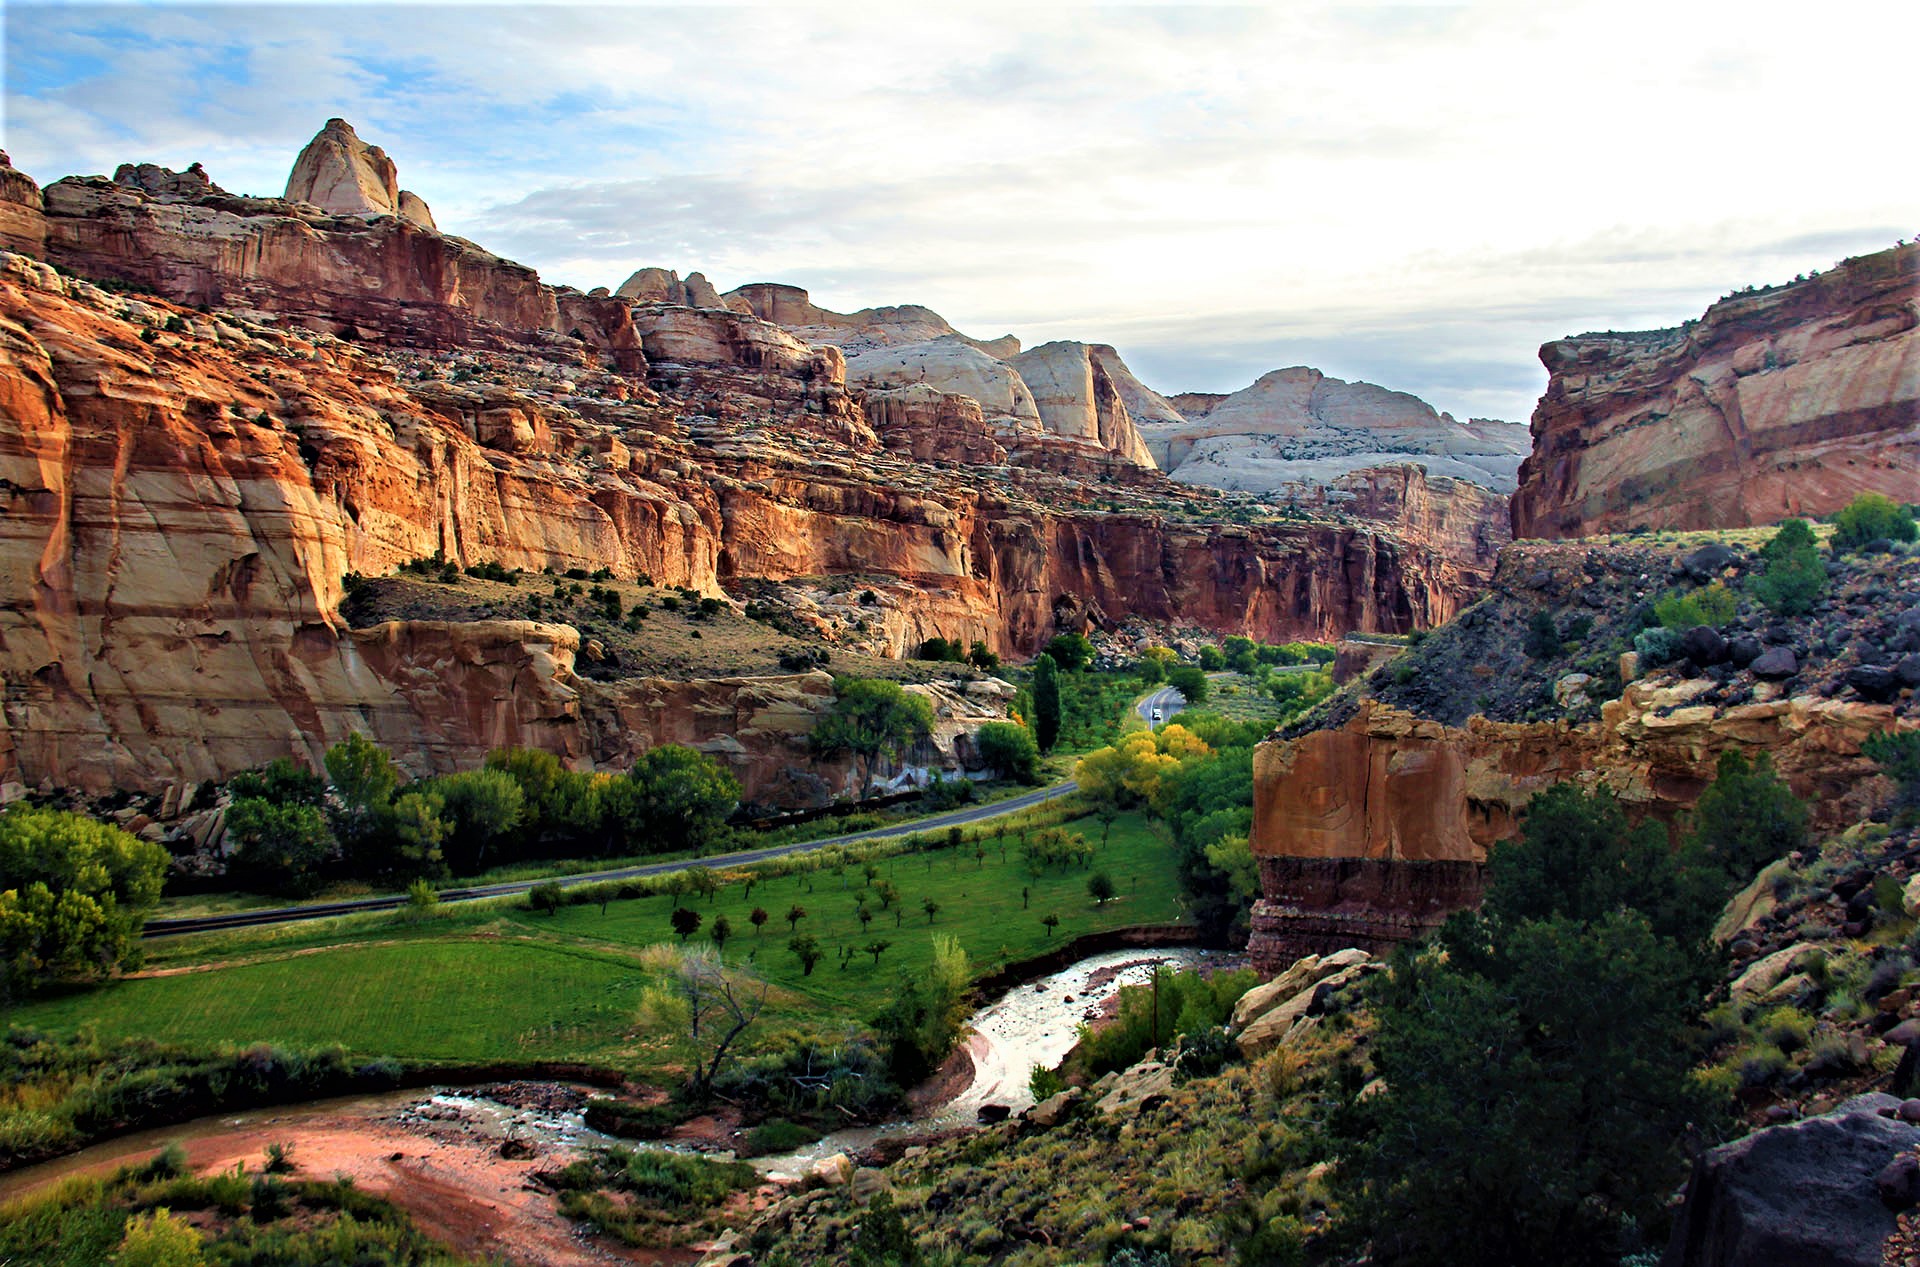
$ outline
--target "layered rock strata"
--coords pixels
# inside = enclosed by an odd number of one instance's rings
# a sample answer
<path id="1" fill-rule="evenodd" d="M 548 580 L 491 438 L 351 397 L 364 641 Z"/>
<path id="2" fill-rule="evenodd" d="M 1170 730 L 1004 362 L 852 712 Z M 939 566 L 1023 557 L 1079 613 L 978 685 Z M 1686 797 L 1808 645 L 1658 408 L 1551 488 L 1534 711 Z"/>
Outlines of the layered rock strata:
<path id="1" fill-rule="evenodd" d="M 1686 529 L 1766 524 L 1787 516 L 1829 514 L 1866 490 L 1912 502 L 1920 493 L 1920 244 L 1847 260 L 1823 274 L 1788 285 L 1722 299 L 1697 320 L 1675 330 L 1587 335 L 1545 344 L 1540 354 L 1551 378 L 1532 419 L 1533 451 L 1522 468 L 1512 512 L 1517 537 L 1568 538 L 1637 528 Z"/>
<path id="2" fill-rule="evenodd" d="M 685 707 L 714 718 L 704 744 L 729 732 L 771 736 L 778 728 L 751 718 L 796 707 L 754 701 L 792 686 L 702 686 L 735 702 L 642 704 L 667 686 L 586 683 L 572 672 L 577 633 L 535 621 L 405 622 L 352 631 L 339 616 L 343 579 L 436 554 L 455 564 L 600 569 L 718 595 L 722 583 L 856 575 L 888 577 L 883 633 L 895 654 L 936 633 L 1025 654 L 1058 631 L 1137 615 L 1249 632 L 1269 640 L 1438 623 L 1478 589 L 1453 562 L 1384 530 L 1321 521 L 1258 527 L 1170 519 L 1137 493 L 1124 514 L 1101 511 L 1084 486 L 1013 467 L 967 467 L 939 477 L 907 454 L 970 435 L 945 461 L 991 455 L 991 439 L 961 402 L 914 391 L 876 413 L 906 444 L 887 449 L 836 377 L 837 351 L 808 347 L 740 313 L 647 307 L 635 335 L 658 355 L 649 388 L 567 341 L 538 356 L 482 352 L 428 358 L 111 293 L 15 255 L 0 261 L 0 486 L 11 500 L 0 555 L 10 577 L 0 627 L 6 718 L 0 784 L 139 790 L 219 776 L 291 752 L 307 757 L 356 728 L 414 753 L 420 767 L 457 766 L 502 743 L 529 743 L 613 766 L 640 746 L 680 734 L 643 719 Z M 730 756 L 755 794 L 789 779 L 790 751 L 773 741 Z"/>
<path id="3" fill-rule="evenodd" d="M 539 346 L 572 336 L 625 371 L 645 368 L 626 303 L 545 287 L 533 270 L 396 215 L 336 215 L 284 200 L 238 197 L 212 188 L 196 193 L 188 182 L 67 177 L 44 190 L 45 259 L 84 276 L 129 283 L 183 305 L 268 313 L 318 332 L 403 346 L 441 348 Z"/>
<path id="4" fill-rule="evenodd" d="M 30 177 L 14 168 L 5 152 L 0 150 L 0 249 L 40 258 L 45 257 L 46 231 L 41 190 Z"/>

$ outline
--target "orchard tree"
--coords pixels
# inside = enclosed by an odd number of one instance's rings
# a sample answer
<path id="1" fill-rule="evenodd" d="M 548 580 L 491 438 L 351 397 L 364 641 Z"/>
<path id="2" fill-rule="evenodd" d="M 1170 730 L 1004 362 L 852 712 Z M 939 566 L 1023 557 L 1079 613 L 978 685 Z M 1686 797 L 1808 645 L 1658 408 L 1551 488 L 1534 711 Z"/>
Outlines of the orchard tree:
<path id="1" fill-rule="evenodd" d="M 699 912 L 690 907 L 676 907 L 671 911 L 670 919 L 673 929 L 683 943 L 702 925 L 704 918 Z"/>
<path id="2" fill-rule="evenodd" d="M 817 938 L 810 934 L 793 936 L 788 943 L 788 948 L 800 962 L 803 970 L 803 976 L 810 976 L 814 968 L 824 954 Z"/>

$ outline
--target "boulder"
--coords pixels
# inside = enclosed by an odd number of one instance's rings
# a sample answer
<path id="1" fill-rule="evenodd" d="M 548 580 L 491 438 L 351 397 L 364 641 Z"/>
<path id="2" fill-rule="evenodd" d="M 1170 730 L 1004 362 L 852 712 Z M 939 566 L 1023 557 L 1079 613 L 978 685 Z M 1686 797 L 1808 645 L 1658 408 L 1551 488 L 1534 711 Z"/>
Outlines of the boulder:
<path id="1" fill-rule="evenodd" d="M 1871 665 L 1862 665 L 1850 669 L 1845 676 L 1846 684 L 1863 698 L 1876 703 L 1888 702 L 1897 694 L 1901 684 L 1894 671 L 1884 667 Z"/>
<path id="2" fill-rule="evenodd" d="M 1899 1101 L 1878 1092 L 1851 1100 L 1830 1114 L 1764 1129 L 1702 1155 L 1696 1163 L 1662 1265 L 1675 1267 L 1881 1267 L 1881 1244 L 1897 1229 L 1894 1216 L 1882 1199 L 1877 1182 L 1899 1156 L 1920 1145 L 1920 1128 L 1879 1114 L 1897 1109 Z"/>
<path id="3" fill-rule="evenodd" d="M 810 1172 L 813 1178 L 825 1186 L 832 1187 L 845 1186 L 852 1182 L 856 1168 L 854 1163 L 846 1153 L 836 1153 L 814 1162 Z"/>
<path id="4" fill-rule="evenodd" d="M 1903 657 L 1894 668 L 1894 675 L 1899 685 L 1906 687 L 1920 687 L 1920 654 L 1910 654 Z"/>
<path id="5" fill-rule="evenodd" d="M 1795 676 L 1800 668 L 1796 654 L 1788 647 L 1774 647 L 1764 652 L 1751 662 L 1749 667 L 1756 677 L 1767 680 L 1781 680 Z"/>
<path id="6" fill-rule="evenodd" d="M 1070 1087 L 1029 1108 L 1024 1115 L 1025 1120 L 1037 1126 L 1050 1129 L 1064 1121 L 1078 1103 L 1085 1098 L 1084 1089 L 1077 1087 Z"/>
<path id="7" fill-rule="evenodd" d="M 1705 584 L 1717 578 L 1738 557 L 1732 549 L 1721 543 L 1710 543 L 1690 553 L 1679 560 L 1680 569 L 1691 579 L 1698 583 Z"/>
<path id="8" fill-rule="evenodd" d="M 1364 950 L 1349 947 L 1324 956 L 1308 955 L 1299 959 L 1278 976 L 1249 990 L 1236 1002 L 1231 1019 L 1232 1028 L 1241 1029 L 1252 1020 L 1341 969 L 1368 962 L 1372 957 Z"/>
<path id="9" fill-rule="evenodd" d="M 1681 641 L 1681 649 L 1686 658 L 1703 667 L 1725 663 L 1729 657 L 1729 646 L 1727 640 L 1715 629 L 1709 626 L 1695 626 L 1684 635 Z"/>
<path id="10" fill-rule="evenodd" d="M 1117 1076 L 1096 1106 L 1100 1113 L 1110 1116 L 1123 1111 L 1132 1112 L 1147 1106 L 1145 1102 L 1155 1097 L 1164 1097 L 1172 1090 L 1174 1069 L 1160 1061 L 1149 1059 L 1136 1064 Z"/>

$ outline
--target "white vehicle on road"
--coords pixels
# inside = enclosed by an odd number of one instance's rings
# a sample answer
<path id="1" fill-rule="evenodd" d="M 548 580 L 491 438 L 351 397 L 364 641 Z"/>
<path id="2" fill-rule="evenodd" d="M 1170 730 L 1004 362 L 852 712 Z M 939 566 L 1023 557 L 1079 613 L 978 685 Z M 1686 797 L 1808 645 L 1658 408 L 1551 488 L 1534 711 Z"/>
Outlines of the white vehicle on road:
<path id="1" fill-rule="evenodd" d="M 1161 708 L 1156 707 L 1152 709 L 1151 718 L 1151 723 L 1157 726 L 1162 722 L 1163 716 Z"/>

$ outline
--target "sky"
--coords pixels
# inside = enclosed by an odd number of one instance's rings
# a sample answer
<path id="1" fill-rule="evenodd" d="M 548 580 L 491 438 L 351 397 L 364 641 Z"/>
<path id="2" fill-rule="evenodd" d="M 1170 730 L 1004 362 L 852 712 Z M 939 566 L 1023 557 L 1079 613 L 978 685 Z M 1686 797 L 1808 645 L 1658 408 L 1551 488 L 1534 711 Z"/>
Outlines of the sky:
<path id="1" fill-rule="evenodd" d="M 802 3 L 769 6 L 35 4 L 6 0 L 3 148 L 41 183 L 141 160 L 182 168 L 197 160 L 229 191 L 278 195 L 299 148 L 333 115 L 388 152 L 443 228 L 582 289 L 615 285 L 643 264 L 705 273 L 723 290 L 755 280 L 799 284 L 830 309 L 920 302 L 972 335 L 1113 343 L 1142 380 L 1164 392 L 1237 390 L 1272 368 L 1300 364 L 1414 393 L 1455 415 L 1526 420 L 1546 380 L 1537 346 L 1576 332 L 1678 325 L 1736 287 L 1780 282 L 1920 233 L 1920 174 L 1911 132 L 1920 4 L 1679 0 L 1465 5 L 1279 4 L 1264 7 Z"/>

